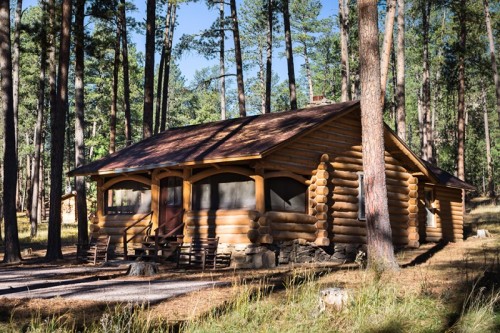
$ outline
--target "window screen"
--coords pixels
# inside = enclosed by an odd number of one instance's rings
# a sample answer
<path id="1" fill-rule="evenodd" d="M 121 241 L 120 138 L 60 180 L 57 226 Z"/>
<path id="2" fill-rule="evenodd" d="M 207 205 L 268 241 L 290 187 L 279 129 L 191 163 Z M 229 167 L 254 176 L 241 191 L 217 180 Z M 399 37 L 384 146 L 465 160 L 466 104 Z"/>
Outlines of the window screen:
<path id="1" fill-rule="evenodd" d="M 359 175 L 358 173 L 358 187 L 359 185 L 358 194 L 358 219 L 361 220 L 365 220 L 366 218 L 365 201 L 364 180 L 364 175 L 360 173 Z"/>
<path id="2" fill-rule="evenodd" d="M 434 227 L 436 226 L 434 213 L 434 209 L 433 205 L 434 199 L 433 189 L 431 188 L 425 188 L 424 191 L 425 206 L 426 216 L 426 226 L 430 227 Z"/>
<path id="3" fill-rule="evenodd" d="M 135 181 L 122 181 L 109 188 L 105 193 L 105 215 L 126 214 L 148 213 L 151 209 L 151 191 L 149 186 Z"/>
<path id="4" fill-rule="evenodd" d="M 255 209 L 255 185 L 253 179 L 242 175 L 230 173 L 222 173 L 201 180 L 192 185 L 192 204 L 193 210 L 208 209 L 216 210 L 217 209 Z"/>
<path id="5" fill-rule="evenodd" d="M 161 180 L 160 186 L 162 190 L 162 197 L 163 203 L 167 206 L 182 206 L 182 178 L 178 177 L 169 177 Z"/>
<path id="6" fill-rule="evenodd" d="M 266 211 L 284 211 L 299 212 L 306 213 L 306 200 L 307 186 L 291 178 L 283 177 L 278 177 L 274 178 L 270 178 L 265 180 L 266 206 Z"/>

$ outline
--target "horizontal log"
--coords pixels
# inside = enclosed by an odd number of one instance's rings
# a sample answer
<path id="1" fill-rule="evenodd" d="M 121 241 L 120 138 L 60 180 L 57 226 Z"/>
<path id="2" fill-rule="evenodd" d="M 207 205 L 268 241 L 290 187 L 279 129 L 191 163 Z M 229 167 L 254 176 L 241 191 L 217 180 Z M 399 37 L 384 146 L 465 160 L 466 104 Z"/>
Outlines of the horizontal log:
<path id="1" fill-rule="evenodd" d="M 317 219 L 316 217 L 308 215 L 303 213 L 285 212 L 276 212 L 267 212 L 266 214 L 267 218 L 273 222 L 290 222 L 295 223 L 312 224 L 316 223 Z M 321 207 L 321 205 L 317 205 L 316 208 Z"/>
<path id="2" fill-rule="evenodd" d="M 101 223 L 105 221 L 114 221 L 119 222 L 117 221 L 123 222 L 138 221 L 142 219 L 143 219 L 149 222 L 150 218 L 151 220 L 151 215 L 145 217 L 146 214 L 136 214 L 132 215 L 122 214 L 118 214 L 114 215 L 107 215 L 103 216 L 100 222 Z"/>
<path id="3" fill-rule="evenodd" d="M 438 242 L 442 240 L 443 238 L 439 236 L 435 237 L 431 236 L 428 236 L 424 238 L 425 241 L 432 242 Z"/>
<path id="4" fill-rule="evenodd" d="M 333 210 L 332 215 L 334 219 L 338 218 L 357 219 L 358 217 L 358 212 L 356 211 L 334 211 Z"/>
<path id="5" fill-rule="evenodd" d="M 391 186 L 401 186 L 406 187 L 408 184 L 407 180 L 403 179 L 396 179 L 386 178 L 386 185 Z"/>
<path id="6" fill-rule="evenodd" d="M 409 175 L 408 173 L 398 171 L 386 170 L 386 177 L 395 180 L 403 180 L 407 182 Z"/>
<path id="7" fill-rule="evenodd" d="M 229 235 L 221 234 L 216 236 L 219 237 L 219 243 L 232 244 L 248 244 L 252 243 L 246 234 L 233 234 Z M 183 242 L 187 243 L 191 242 L 193 236 L 200 237 L 208 237 L 209 235 L 186 235 Z M 213 237 L 213 235 L 210 235 L 211 236 Z"/>
<path id="8" fill-rule="evenodd" d="M 336 202 L 332 205 L 332 209 L 335 213 L 335 211 L 344 211 L 357 212 L 358 208 L 358 204 L 357 203 L 341 202 Z"/>
<path id="9" fill-rule="evenodd" d="M 397 193 L 389 191 L 386 193 L 389 200 L 399 201 L 403 201 L 407 204 L 409 204 L 409 195 L 405 193 Z"/>
<path id="10" fill-rule="evenodd" d="M 100 234 L 121 236 L 126 228 L 114 227 L 102 227 L 99 231 Z M 128 230 L 127 231 L 127 235 L 129 236 L 137 234 L 143 227 L 133 227 Z M 140 233 L 144 236 L 146 234 L 146 230 Z"/>
<path id="11" fill-rule="evenodd" d="M 332 177 L 331 182 L 335 187 L 339 186 L 339 187 L 358 188 L 359 184 L 358 180 L 348 180 L 340 178 L 333 178 Z"/>
<path id="12" fill-rule="evenodd" d="M 251 221 L 250 221 L 249 225 L 248 225 L 250 229 L 259 229 L 261 226 L 259 222 Z"/>
<path id="13" fill-rule="evenodd" d="M 246 216 L 253 220 L 257 219 L 260 215 L 260 213 L 254 210 L 225 210 L 219 209 L 221 210 L 203 210 L 193 211 L 193 210 L 186 212 L 186 217 L 197 217 L 208 216 L 213 217 L 213 216 L 217 217 L 228 216 Z"/>
<path id="14" fill-rule="evenodd" d="M 335 235 L 339 234 L 346 235 L 365 236 L 366 236 L 367 230 L 366 232 L 366 228 L 356 227 L 346 226 L 342 226 L 334 225 L 333 228 L 333 232 Z"/>
<path id="15" fill-rule="evenodd" d="M 314 168 L 308 167 L 298 163 L 294 163 L 290 161 L 284 161 L 274 158 L 274 155 L 270 155 L 261 163 L 263 168 L 268 169 L 289 171 L 298 174 L 306 176 L 310 176 L 311 172 Z"/>
<path id="16" fill-rule="evenodd" d="M 316 229 L 321 230 L 326 230 L 328 228 L 329 224 L 327 221 L 317 221 L 315 225 Z"/>
<path id="17" fill-rule="evenodd" d="M 105 220 L 98 224 L 100 227 L 117 228 L 125 228 L 133 225 L 133 224 L 138 221 L 129 220 L 131 221 L 123 220 Z M 150 221 L 148 220 L 141 221 L 134 226 L 138 227 L 144 227 L 148 225 Z"/>
<path id="18" fill-rule="evenodd" d="M 357 219 L 352 219 L 338 218 L 334 218 L 333 223 L 334 225 L 345 226 L 365 227 L 366 227 L 366 221 L 361 221 Z"/>
<path id="19" fill-rule="evenodd" d="M 274 231 L 286 231 L 301 232 L 314 233 L 317 229 L 315 225 L 315 224 L 310 225 L 312 224 L 291 223 L 274 223 L 274 221 L 271 225 L 271 229 Z"/>
<path id="20" fill-rule="evenodd" d="M 196 233 L 198 232 L 202 233 L 231 234 L 236 234 L 245 233 L 252 229 L 249 228 L 249 226 L 188 226 L 187 228 L 188 232 L 192 233 Z"/>
<path id="21" fill-rule="evenodd" d="M 404 194 L 408 196 L 409 196 L 409 191 L 410 193 L 409 187 L 404 184 L 400 185 L 386 185 L 387 191 L 393 193 Z"/>
<path id="22" fill-rule="evenodd" d="M 353 188 L 345 187 L 335 186 L 333 190 L 333 194 L 335 195 L 337 194 L 344 195 L 348 195 L 357 197 L 358 195 L 358 190 L 357 188 Z"/>
<path id="23" fill-rule="evenodd" d="M 330 172 L 330 176 L 333 178 L 338 178 L 348 180 L 353 180 L 357 181 L 358 179 L 358 174 L 354 173 L 355 172 L 343 171 L 339 171 L 335 170 L 332 172 Z"/>
<path id="24" fill-rule="evenodd" d="M 358 202 L 358 198 L 354 196 L 348 195 L 333 194 L 333 201 L 336 202 L 356 203 Z"/>
<path id="25" fill-rule="evenodd" d="M 227 216 L 209 217 L 205 216 L 203 217 L 187 217 L 185 221 L 188 226 L 194 226 L 199 225 L 197 226 L 216 225 L 249 225 L 253 221 L 247 216 Z"/>
<path id="26" fill-rule="evenodd" d="M 407 223 L 409 220 L 408 215 L 401 214 L 390 214 L 389 218 L 392 224 L 393 223 Z"/>
<path id="27" fill-rule="evenodd" d="M 288 231 L 272 231 L 272 236 L 274 240 L 285 240 L 304 239 L 313 242 L 316 238 L 316 237 L 315 233 L 296 232 Z"/>
<path id="28" fill-rule="evenodd" d="M 356 244 L 366 244 L 366 236 L 345 235 L 334 235 L 331 239 L 332 243 L 337 243 Z"/>

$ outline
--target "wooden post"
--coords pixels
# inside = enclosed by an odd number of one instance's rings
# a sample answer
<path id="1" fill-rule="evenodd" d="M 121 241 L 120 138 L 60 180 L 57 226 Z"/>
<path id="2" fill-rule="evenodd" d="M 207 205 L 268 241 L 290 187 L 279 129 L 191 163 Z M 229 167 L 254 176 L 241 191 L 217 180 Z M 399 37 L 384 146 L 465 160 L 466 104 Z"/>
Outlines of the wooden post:
<path id="1" fill-rule="evenodd" d="M 158 228 L 159 222 L 160 200 L 160 181 L 157 176 L 158 172 L 158 170 L 154 170 L 151 176 L 151 209 L 153 213 L 152 214 L 153 230 L 157 228 Z"/>
<path id="2" fill-rule="evenodd" d="M 182 185 L 183 205 L 184 212 L 183 219 L 184 224 L 185 222 L 183 234 L 186 235 L 187 233 L 187 214 L 191 209 L 191 196 L 192 186 L 190 178 L 192 174 L 192 169 L 188 168 L 184 168 L 186 169 L 183 169 L 183 187 Z"/>
<path id="3" fill-rule="evenodd" d="M 104 215 L 104 192 L 102 188 L 103 188 L 104 180 L 101 176 L 97 180 L 97 216 L 98 222 L 99 224 L 103 223 Z"/>

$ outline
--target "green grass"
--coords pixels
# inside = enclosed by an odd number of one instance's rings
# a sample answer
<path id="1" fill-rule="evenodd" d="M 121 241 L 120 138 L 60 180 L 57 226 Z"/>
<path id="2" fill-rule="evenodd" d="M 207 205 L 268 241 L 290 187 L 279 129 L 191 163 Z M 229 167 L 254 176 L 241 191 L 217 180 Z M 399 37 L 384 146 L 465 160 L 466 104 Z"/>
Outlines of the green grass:
<path id="1" fill-rule="evenodd" d="M 39 223 L 37 227 L 37 233 L 36 237 L 31 238 L 30 234 L 31 228 L 28 217 L 22 213 L 18 213 L 18 231 L 20 243 L 22 244 L 23 248 L 32 246 L 34 248 L 43 248 L 47 245 L 48 231 L 48 223 L 46 222 Z M 63 244 L 75 244 L 77 241 L 77 224 L 61 224 L 61 236 Z"/>

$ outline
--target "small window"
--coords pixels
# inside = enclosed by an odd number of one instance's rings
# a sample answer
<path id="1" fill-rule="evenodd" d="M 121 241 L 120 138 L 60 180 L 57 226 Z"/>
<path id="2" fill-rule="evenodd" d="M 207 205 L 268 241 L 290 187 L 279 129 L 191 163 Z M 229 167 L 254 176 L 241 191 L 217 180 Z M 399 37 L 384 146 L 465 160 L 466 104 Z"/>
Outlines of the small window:
<path id="1" fill-rule="evenodd" d="M 105 193 L 105 215 L 132 214 L 139 214 L 151 212 L 151 191 L 149 186 L 135 181 L 122 181 L 109 188 Z"/>
<path id="2" fill-rule="evenodd" d="M 434 198 L 433 189 L 431 188 L 425 188 L 424 191 L 425 208 L 426 214 L 426 226 L 429 227 L 436 227 L 435 215 L 434 202 Z"/>
<path id="3" fill-rule="evenodd" d="M 219 209 L 255 209 L 255 184 L 253 179 L 239 174 L 229 173 L 223 173 L 208 177 L 197 182 L 192 187 L 192 204 L 193 210 L 208 209 L 214 210 Z"/>
<path id="4" fill-rule="evenodd" d="M 162 193 L 162 202 L 165 206 L 174 207 L 182 206 L 182 178 L 178 177 L 169 177 L 162 179 L 160 185 Z"/>
<path id="5" fill-rule="evenodd" d="M 306 198 L 307 186 L 291 178 L 283 177 L 278 177 L 274 178 L 266 179 L 265 184 L 265 189 L 266 211 L 282 211 L 306 213 Z"/>
<path id="6" fill-rule="evenodd" d="M 358 175 L 358 219 L 361 220 L 366 220 L 365 196 L 364 183 L 364 174 L 360 173 Z"/>

